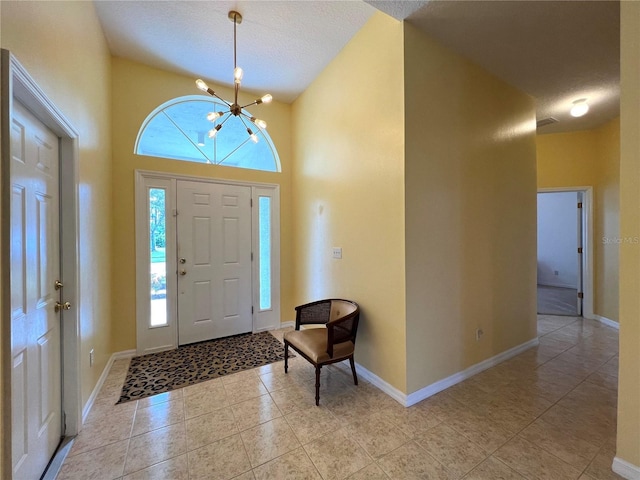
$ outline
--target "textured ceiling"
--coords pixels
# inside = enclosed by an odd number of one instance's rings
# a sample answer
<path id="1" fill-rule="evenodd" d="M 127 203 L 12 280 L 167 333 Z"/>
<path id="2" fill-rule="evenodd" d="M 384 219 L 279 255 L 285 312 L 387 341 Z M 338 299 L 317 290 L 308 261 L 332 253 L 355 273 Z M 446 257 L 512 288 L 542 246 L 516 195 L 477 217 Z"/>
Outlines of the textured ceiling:
<path id="1" fill-rule="evenodd" d="M 505 1 L 481 0 L 467 1 L 445 0 L 417 1 L 395 0 L 341 1 L 330 0 L 216 1 L 124 1 L 96 0 L 96 7 L 112 54 L 141 63 L 227 85 L 231 85 L 233 64 L 232 49 L 233 25 L 227 18 L 228 10 L 239 10 L 244 18 L 238 29 L 238 65 L 245 69 L 243 88 L 259 94 L 269 92 L 278 100 L 291 103 L 316 77 L 372 15 L 376 8 L 400 20 L 406 19 L 442 44 L 469 58 L 497 76 L 536 98 L 538 119 L 554 116 L 560 122 L 538 130 L 545 133 L 593 128 L 617 116 L 619 109 L 619 4 L 618 0 L 602 1 Z M 587 116 L 577 119 L 570 117 L 568 111 L 572 100 L 587 97 L 592 108 Z"/>
<path id="2" fill-rule="evenodd" d="M 536 98 L 538 120 L 553 116 L 560 122 L 541 128 L 538 133 L 546 133 L 593 128 L 619 115 L 619 1 L 445 1 L 430 1 L 421 9 L 411 14 L 407 20 L 441 43 L 473 60 L 492 73 Z M 582 118 L 573 118 L 568 113 L 573 101 L 587 97 L 591 112 Z"/>
<path id="3" fill-rule="evenodd" d="M 244 69 L 242 88 L 260 94 L 270 92 L 277 100 L 290 103 L 315 79 L 376 10 L 369 5 L 359 1 L 226 1 L 222 0 L 210 1 L 122 1 L 96 0 L 95 4 L 112 55 L 133 60 L 151 66 L 229 85 L 233 83 L 233 22 L 228 19 L 228 11 L 235 10 L 243 14 L 243 21 L 237 28 L 237 64 Z"/>

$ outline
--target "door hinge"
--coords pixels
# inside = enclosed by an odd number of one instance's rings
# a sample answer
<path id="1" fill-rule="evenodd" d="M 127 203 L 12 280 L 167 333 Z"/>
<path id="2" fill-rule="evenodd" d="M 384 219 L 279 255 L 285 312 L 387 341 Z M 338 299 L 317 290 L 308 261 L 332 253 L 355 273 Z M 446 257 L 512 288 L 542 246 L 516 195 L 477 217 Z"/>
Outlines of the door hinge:
<path id="1" fill-rule="evenodd" d="M 252 305 L 251 311 L 253 315 L 254 312 L 254 307 Z"/>
<path id="2" fill-rule="evenodd" d="M 250 207 L 253 207 L 253 200 L 251 197 L 250 202 Z"/>
<path id="3" fill-rule="evenodd" d="M 173 214 L 174 217 L 178 216 L 178 211 L 175 209 L 174 209 L 172 214 Z"/>
<path id="4" fill-rule="evenodd" d="M 583 207 L 583 203 L 582 202 L 578 202 L 577 207 L 579 209 L 581 209 Z"/>
<path id="5" fill-rule="evenodd" d="M 583 299 L 583 292 L 578 292 L 577 296 L 579 297 L 577 298 Z"/>
<path id="6" fill-rule="evenodd" d="M 582 247 L 578 247 L 578 253 L 581 254 L 583 253 L 583 249 Z"/>
<path id="7" fill-rule="evenodd" d="M 62 436 L 63 438 L 66 434 L 67 425 L 66 420 L 67 417 L 66 412 L 63 411 L 62 414 Z"/>
<path id="8" fill-rule="evenodd" d="M 252 251 L 251 253 L 251 261 L 255 260 L 254 259 L 254 255 Z"/>

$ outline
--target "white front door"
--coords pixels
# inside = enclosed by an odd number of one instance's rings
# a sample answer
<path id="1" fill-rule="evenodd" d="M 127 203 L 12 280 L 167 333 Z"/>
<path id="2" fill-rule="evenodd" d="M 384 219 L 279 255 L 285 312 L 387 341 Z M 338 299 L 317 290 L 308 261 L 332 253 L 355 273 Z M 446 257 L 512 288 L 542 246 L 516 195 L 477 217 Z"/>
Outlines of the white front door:
<path id="1" fill-rule="evenodd" d="M 177 181 L 178 316 L 178 340 L 180 345 L 243 333 L 252 331 L 251 246 L 251 187 L 188 181 Z"/>
<path id="2" fill-rule="evenodd" d="M 61 345 L 60 314 L 54 310 L 61 294 L 54 285 L 60 274 L 59 229 L 59 138 L 45 126 L 16 100 L 14 104 L 11 137 L 11 318 L 12 463 L 13 479 L 36 479 L 40 477 L 54 453 L 62 437 L 61 376 Z"/>

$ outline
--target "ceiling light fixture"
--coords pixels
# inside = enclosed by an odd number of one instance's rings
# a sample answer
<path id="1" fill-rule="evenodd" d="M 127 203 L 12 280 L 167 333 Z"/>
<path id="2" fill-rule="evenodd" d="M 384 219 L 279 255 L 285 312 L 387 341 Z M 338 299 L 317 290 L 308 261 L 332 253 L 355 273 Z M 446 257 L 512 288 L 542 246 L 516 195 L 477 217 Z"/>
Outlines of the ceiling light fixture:
<path id="1" fill-rule="evenodd" d="M 267 125 L 265 121 L 246 114 L 242 110 L 247 107 L 264 103 L 268 103 L 272 101 L 272 96 L 267 94 L 246 105 L 242 106 L 238 105 L 238 95 L 243 75 L 243 69 L 237 66 L 236 55 L 236 26 L 242 22 L 242 15 L 236 11 L 230 10 L 227 17 L 234 23 L 234 35 L 233 39 L 234 51 L 234 68 L 233 72 L 234 82 L 234 103 L 231 104 L 217 95 L 204 81 L 200 79 L 196 80 L 196 84 L 199 89 L 220 100 L 228 107 L 228 111 L 211 112 L 207 115 L 207 119 L 212 122 L 218 122 L 208 133 L 208 138 L 214 138 L 218 133 L 226 121 L 233 116 L 238 117 L 242 122 L 247 130 L 249 137 L 254 143 L 258 143 L 258 138 L 247 123 L 245 118 L 260 128 L 266 129 Z"/>
<path id="2" fill-rule="evenodd" d="M 573 105 L 569 113 L 574 117 L 580 117 L 585 115 L 589 110 L 589 106 L 586 98 L 582 98 L 573 102 Z"/>

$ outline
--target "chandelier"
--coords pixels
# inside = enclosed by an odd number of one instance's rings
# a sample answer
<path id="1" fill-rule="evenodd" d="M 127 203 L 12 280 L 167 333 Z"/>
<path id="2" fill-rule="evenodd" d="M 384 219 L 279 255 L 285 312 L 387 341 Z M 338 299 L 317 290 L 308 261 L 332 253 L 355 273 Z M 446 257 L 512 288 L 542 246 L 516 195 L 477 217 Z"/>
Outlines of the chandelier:
<path id="1" fill-rule="evenodd" d="M 208 133 L 208 137 L 213 139 L 221 129 L 226 121 L 233 116 L 238 117 L 242 122 L 245 127 L 250 138 L 254 143 L 258 143 L 258 138 L 247 122 L 248 121 L 265 130 L 267 126 L 265 121 L 246 114 L 242 111 L 247 107 L 264 103 L 268 103 L 272 101 L 272 96 L 267 94 L 246 105 L 242 106 L 238 105 L 238 95 L 243 75 L 243 69 L 237 66 L 236 55 L 236 26 L 242 22 L 242 16 L 239 12 L 231 10 L 228 14 L 228 18 L 234 23 L 233 32 L 234 64 L 233 76 L 234 78 L 234 102 L 231 104 L 217 95 L 202 79 L 196 80 L 196 87 L 223 102 L 229 109 L 225 111 L 213 112 L 209 112 L 206 119 L 214 123 L 219 121 Z"/>

